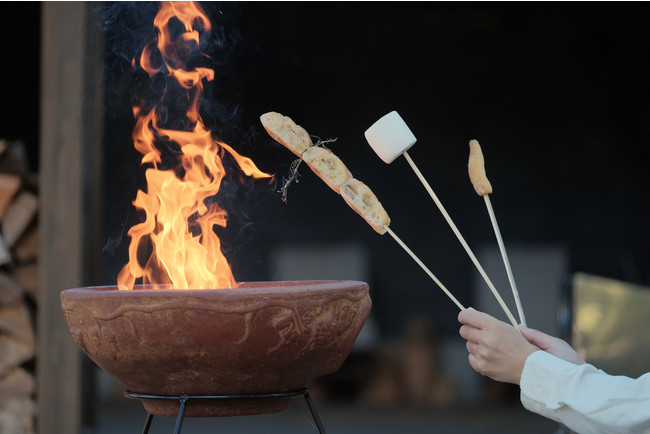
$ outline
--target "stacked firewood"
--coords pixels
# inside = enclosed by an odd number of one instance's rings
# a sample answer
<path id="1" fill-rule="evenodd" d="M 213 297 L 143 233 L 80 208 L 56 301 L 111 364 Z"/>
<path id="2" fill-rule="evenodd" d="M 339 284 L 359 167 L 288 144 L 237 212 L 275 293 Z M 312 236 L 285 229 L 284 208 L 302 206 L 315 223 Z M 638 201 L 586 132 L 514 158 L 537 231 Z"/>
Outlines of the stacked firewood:
<path id="1" fill-rule="evenodd" d="M 38 287 L 38 228 L 37 221 L 38 207 L 36 178 L 30 169 L 23 143 L 0 140 L 0 434 L 30 434 L 35 431 L 36 403 L 34 398 L 36 389 L 35 372 L 36 345 L 35 338 L 35 316 Z"/>

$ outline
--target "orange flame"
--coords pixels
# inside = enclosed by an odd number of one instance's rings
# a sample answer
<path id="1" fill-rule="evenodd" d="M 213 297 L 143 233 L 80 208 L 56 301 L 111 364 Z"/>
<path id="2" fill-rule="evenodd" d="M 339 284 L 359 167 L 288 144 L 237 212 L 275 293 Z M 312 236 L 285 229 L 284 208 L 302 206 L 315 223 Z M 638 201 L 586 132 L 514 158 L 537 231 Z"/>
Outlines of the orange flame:
<path id="1" fill-rule="evenodd" d="M 256 179 L 271 176 L 258 169 L 251 159 L 242 156 L 226 144 L 213 139 L 211 132 L 204 126 L 199 112 L 204 80 L 214 80 L 214 70 L 200 67 L 188 69 L 189 60 L 199 49 L 201 32 L 209 33 L 211 29 L 210 21 L 200 6 L 193 2 L 163 2 L 154 21 L 158 36 L 144 48 L 139 60 L 140 66 L 152 77 L 159 73 L 164 73 L 183 90 L 187 103 L 185 131 L 163 127 L 162 100 L 151 110 L 136 106 L 133 110 L 136 122 L 133 134 L 134 146 L 143 155 L 142 164 L 149 166 L 145 173 L 147 192 L 139 191 L 133 203 L 136 208 L 144 212 L 145 220 L 130 229 L 129 261 L 118 275 L 117 282 L 120 289 L 132 289 L 136 283 L 148 284 L 154 288 L 169 287 L 183 289 L 232 288 L 236 282 L 229 265 L 221 250 L 220 241 L 214 230 L 215 225 L 227 227 L 227 212 L 219 207 L 214 198 L 226 173 L 221 157 L 227 152 L 237 163 L 244 174 Z M 179 149 L 176 168 L 162 170 L 162 154 L 157 145 L 163 142 L 175 149 Z M 177 32 L 179 21 L 185 30 Z M 141 258 L 150 252 L 146 261 Z"/>

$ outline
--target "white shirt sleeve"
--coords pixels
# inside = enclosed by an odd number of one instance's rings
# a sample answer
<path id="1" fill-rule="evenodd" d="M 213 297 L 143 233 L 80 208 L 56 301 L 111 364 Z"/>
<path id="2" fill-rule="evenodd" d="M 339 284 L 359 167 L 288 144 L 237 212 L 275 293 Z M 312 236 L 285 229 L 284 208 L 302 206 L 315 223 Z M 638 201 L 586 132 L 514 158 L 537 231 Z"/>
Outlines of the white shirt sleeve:
<path id="1" fill-rule="evenodd" d="M 620 376 L 611 376 L 589 364 L 576 365 L 563 360 L 543 351 L 536 351 L 528 357 L 525 363 L 520 382 L 522 404 L 526 409 L 561 423 L 579 434 L 596 433 L 650 433 L 650 372 L 636 379 Z"/>

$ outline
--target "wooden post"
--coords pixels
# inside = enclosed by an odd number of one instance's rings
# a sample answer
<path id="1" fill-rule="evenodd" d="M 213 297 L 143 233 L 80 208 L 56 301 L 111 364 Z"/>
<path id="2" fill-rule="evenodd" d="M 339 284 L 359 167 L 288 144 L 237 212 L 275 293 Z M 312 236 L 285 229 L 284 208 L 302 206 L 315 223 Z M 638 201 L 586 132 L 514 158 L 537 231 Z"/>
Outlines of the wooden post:
<path id="1" fill-rule="evenodd" d="M 96 223 L 97 212 L 91 197 L 99 195 L 100 166 L 101 124 L 98 115 L 102 99 L 102 76 L 90 76 L 101 69 L 97 64 L 103 60 L 100 52 L 95 51 L 99 30 L 90 24 L 91 8 L 87 2 L 43 2 L 42 8 L 41 70 L 40 181 L 41 210 L 40 215 L 40 283 L 38 313 L 38 337 L 37 372 L 39 413 L 38 418 L 38 431 L 42 434 L 77 434 L 81 431 L 82 389 L 82 353 L 72 339 L 61 309 L 59 295 L 62 290 L 87 284 L 92 259 L 89 259 L 89 232 Z"/>

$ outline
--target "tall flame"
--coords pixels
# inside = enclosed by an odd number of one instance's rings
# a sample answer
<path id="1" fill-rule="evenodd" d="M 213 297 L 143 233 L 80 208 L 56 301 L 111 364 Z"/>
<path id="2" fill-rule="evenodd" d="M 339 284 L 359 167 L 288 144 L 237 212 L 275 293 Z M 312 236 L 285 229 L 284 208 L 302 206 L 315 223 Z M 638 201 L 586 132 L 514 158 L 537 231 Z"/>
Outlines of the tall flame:
<path id="1" fill-rule="evenodd" d="M 191 60 L 199 50 L 201 34 L 211 32 L 210 21 L 200 5 L 193 2 L 163 2 L 153 23 L 158 35 L 144 48 L 139 60 L 140 66 L 152 77 L 158 74 L 167 74 L 168 83 L 159 103 L 149 110 L 143 106 L 134 106 L 133 111 L 136 121 L 133 134 L 134 146 L 143 155 L 142 164 L 148 167 L 145 172 L 147 192 L 139 190 L 132 204 L 145 214 L 145 220 L 130 229 L 129 261 L 118 275 L 117 282 L 120 289 L 132 289 L 136 283 L 148 284 L 154 288 L 170 286 L 177 289 L 232 288 L 236 283 L 230 267 L 221 250 L 221 243 L 214 230 L 215 225 L 226 227 L 227 213 L 216 203 L 215 198 L 226 172 L 222 159 L 226 152 L 234 159 L 243 173 L 256 179 L 271 176 L 258 169 L 251 159 L 242 156 L 225 143 L 215 140 L 203 123 L 199 111 L 205 81 L 214 80 L 214 70 L 201 67 L 190 67 Z M 183 130 L 165 127 L 169 122 L 165 98 L 173 86 L 178 86 L 187 105 Z M 160 149 L 160 144 L 177 156 L 169 168 L 169 156 L 164 156 Z"/>

